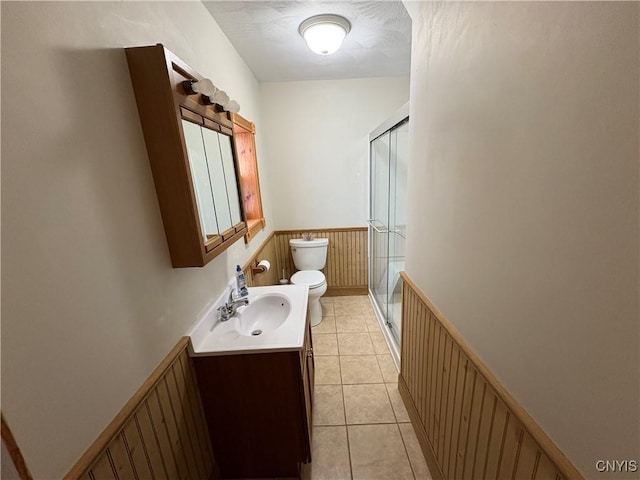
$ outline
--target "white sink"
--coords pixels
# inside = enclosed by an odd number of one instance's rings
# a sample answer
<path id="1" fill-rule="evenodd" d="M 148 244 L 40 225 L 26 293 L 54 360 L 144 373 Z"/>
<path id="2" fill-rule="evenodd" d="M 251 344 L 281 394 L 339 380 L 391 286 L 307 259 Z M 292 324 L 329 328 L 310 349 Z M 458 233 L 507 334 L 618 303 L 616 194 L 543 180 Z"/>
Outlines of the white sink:
<path id="1" fill-rule="evenodd" d="M 302 348 L 304 338 L 308 297 L 308 287 L 304 285 L 276 285 L 278 286 L 249 287 L 249 304 L 238 308 L 237 313 L 225 322 L 220 321 L 217 307 L 220 303 L 216 302 L 200 319 L 190 331 L 190 352 L 192 356 L 202 356 L 235 353 L 253 353 L 271 350 L 284 351 Z M 226 291 L 221 298 L 226 299 L 228 295 Z"/>
<path id="2" fill-rule="evenodd" d="M 288 297 L 280 293 L 265 293 L 249 303 L 247 307 L 242 307 L 238 310 L 237 317 L 239 319 L 238 326 L 239 333 L 246 336 L 258 336 L 264 333 L 272 332 L 281 327 L 288 317 L 291 311 L 291 303 Z"/>

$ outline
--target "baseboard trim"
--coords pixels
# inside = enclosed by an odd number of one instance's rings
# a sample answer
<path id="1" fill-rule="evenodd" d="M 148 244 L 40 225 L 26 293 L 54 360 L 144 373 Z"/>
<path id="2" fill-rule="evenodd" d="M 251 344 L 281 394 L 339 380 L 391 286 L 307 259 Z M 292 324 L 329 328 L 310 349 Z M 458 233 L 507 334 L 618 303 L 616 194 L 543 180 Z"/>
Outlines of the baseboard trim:
<path id="1" fill-rule="evenodd" d="M 364 295 L 368 295 L 368 287 L 366 286 L 345 287 L 335 286 L 328 286 L 325 296 L 345 296 Z"/>

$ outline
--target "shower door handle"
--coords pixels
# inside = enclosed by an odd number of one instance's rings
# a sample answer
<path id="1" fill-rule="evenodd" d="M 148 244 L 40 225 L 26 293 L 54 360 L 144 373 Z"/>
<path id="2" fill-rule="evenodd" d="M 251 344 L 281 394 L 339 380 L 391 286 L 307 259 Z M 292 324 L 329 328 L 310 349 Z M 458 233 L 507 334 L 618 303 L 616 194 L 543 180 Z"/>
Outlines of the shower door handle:
<path id="1" fill-rule="evenodd" d="M 387 227 L 383 227 L 383 229 L 381 229 L 373 223 L 379 221 L 375 219 L 367 219 L 367 223 L 378 233 L 389 233 L 389 229 Z"/>

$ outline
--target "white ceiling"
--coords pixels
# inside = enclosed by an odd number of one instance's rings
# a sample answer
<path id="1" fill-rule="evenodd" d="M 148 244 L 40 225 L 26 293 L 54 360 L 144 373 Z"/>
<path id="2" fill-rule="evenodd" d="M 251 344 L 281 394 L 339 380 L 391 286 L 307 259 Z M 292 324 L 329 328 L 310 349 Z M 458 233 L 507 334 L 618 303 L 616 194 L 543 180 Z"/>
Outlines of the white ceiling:
<path id="1" fill-rule="evenodd" d="M 409 76 L 410 69 L 411 20 L 401 1 L 335 1 L 291 0 L 287 1 L 202 1 L 206 7 L 259 81 L 268 82 L 392 76 Z M 310 16 L 328 13 L 342 15 L 350 21 L 352 27 L 340 50 L 333 55 L 321 56 L 311 52 L 298 32 L 299 24 Z"/>

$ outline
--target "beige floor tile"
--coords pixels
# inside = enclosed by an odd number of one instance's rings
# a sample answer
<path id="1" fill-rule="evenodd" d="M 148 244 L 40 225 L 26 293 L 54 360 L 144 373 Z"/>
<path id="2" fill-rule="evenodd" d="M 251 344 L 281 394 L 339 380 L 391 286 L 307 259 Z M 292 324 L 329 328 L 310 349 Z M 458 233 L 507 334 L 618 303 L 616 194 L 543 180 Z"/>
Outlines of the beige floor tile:
<path id="1" fill-rule="evenodd" d="M 376 316 L 374 315 L 368 315 L 364 316 L 367 327 L 369 332 L 381 332 L 380 325 Z"/>
<path id="2" fill-rule="evenodd" d="M 323 316 L 333 316 L 334 314 L 334 297 L 321 297 L 320 300 L 321 305 L 323 314 Z"/>
<path id="3" fill-rule="evenodd" d="M 369 299 L 365 296 L 360 297 L 335 297 L 345 299 L 338 301 L 337 298 L 334 304 L 334 311 L 336 316 L 343 315 L 370 315 L 374 313 Z"/>
<path id="4" fill-rule="evenodd" d="M 347 296 L 338 296 L 334 297 L 334 304 L 337 305 L 356 304 L 365 305 L 370 304 L 370 301 L 368 295 L 351 295 Z"/>
<path id="5" fill-rule="evenodd" d="M 337 385 L 341 384 L 341 378 L 339 356 L 316 356 L 314 360 L 315 362 L 315 385 Z"/>
<path id="6" fill-rule="evenodd" d="M 413 479 L 412 471 L 405 450 L 400 432 L 396 424 L 390 425 L 362 425 L 348 426 L 348 435 L 353 476 L 353 480 L 406 480 Z"/>
<path id="7" fill-rule="evenodd" d="M 382 383 L 383 379 L 379 367 L 376 356 L 374 355 L 360 355 L 356 356 L 340 356 L 340 367 L 342 384 L 365 384 Z"/>
<path id="8" fill-rule="evenodd" d="M 371 332 L 370 335 L 374 348 L 376 354 L 384 355 L 385 354 L 389 354 L 390 352 L 389 348 L 383 334 L 379 331 L 380 332 Z"/>
<path id="9" fill-rule="evenodd" d="M 398 390 L 397 383 L 385 383 L 392 406 L 394 412 L 398 423 L 405 422 L 410 422 L 410 419 L 403 401 Z"/>
<path id="10" fill-rule="evenodd" d="M 347 424 L 395 423 L 396 421 L 385 386 L 382 384 L 361 384 L 357 385 L 343 385 L 345 409 Z"/>
<path id="11" fill-rule="evenodd" d="M 365 305 L 363 305 L 361 311 L 362 311 L 362 315 L 368 316 L 373 315 L 375 315 L 375 313 L 370 301 L 367 301 L 369 302 Z"/>
<path id="12" fill-rule="evenodd" d="M 370 301 L 368 295 L 347 295 L 345 296 L 337 296 L 333 297 L 334 304 L 338 304 L 357 303 L 364 304 Z"/>
<path id="13" fill-rule="evenodd" d="M 432 480 L 432 478 L 422 451 L 412 425 L 409 423 L 401 423 L 399 426 L 406 449 L 416 480 Z"/>
<path id="14" fill-rule="evenodd" d="M 359 316 L 348 315 L 346 316 L 339 316 L 335 317 L 335 321 L 336 329 L 337 333 L 367 333 L 368 329 L 365 321 L 365 317 Z"/>
<path id="15" fill-rule="evenodd" d="M 392 358 L 390 354 L 385 355 L 377 355 L 379 365 L 384 381 L 390 383 L 397 383 L 399 373 Z"/>
<path id="16" fill-rule="evenodd" d="M 323 427 L 315 427 L 313 431 L 312 460 L 309 471 L 303 478 L 313 480 L 351 480 L 351 475 L 346 426 L 325 426 Z"/>
<path id="17" fill-rule="evenodd" d="M 342 389 L 342 385 L 316 385 L 314 389 L 314 402 L 313 425 L 344 425 L 345 421 L 344 406 Z"/>
<path id="18" fill-rule="evenodd" d="M 341 355 L 369 355 L 375 353 L 370 337 L 369 333 L 342 333 L 337 335 L 338 339 L 339 353 Z"/>
<path id="19" fill-rule="evenodd" d="M 336 316 L 357 315 L 362 315 L 364 309 L 360 306 L 356 304 L 342 304 L 344 305 L 334 306 L 334 312 Z"/>
<path id="20" fill-rule="evenodd" d="M 316 356 L 329 355 L 338 355 L 337 337 L 336 334 L 326 334 L 315 334 L 312 339 L 313 343 L 314 353 Z"/>
<path id="21" fill-rule="evenodd" d="M 327 333 L 336 333 L 336 324 L 334 316 L 323 316 L 323 317 L 320 323 L 312 328 L 312 335 L 318 334 Z"/>

